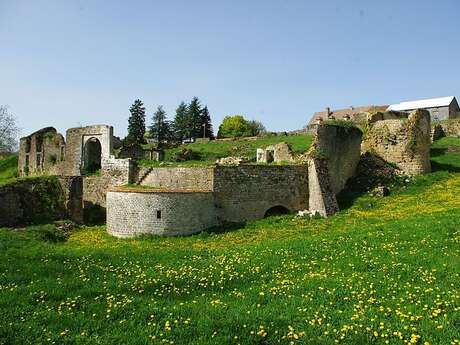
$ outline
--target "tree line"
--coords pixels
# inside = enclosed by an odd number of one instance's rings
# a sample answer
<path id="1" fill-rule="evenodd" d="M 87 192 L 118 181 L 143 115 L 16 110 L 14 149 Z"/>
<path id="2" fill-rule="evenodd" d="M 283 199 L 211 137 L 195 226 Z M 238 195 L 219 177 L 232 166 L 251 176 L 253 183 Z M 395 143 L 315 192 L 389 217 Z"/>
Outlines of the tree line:
<path id="1" fill-rule="evenodd" d="M 194 97 L 189 104 L 182 102 L 178 106 L 173 120 L 168 120 L 167 115 L 162 106 L 158 106 L 151 119 L 150 125 L 146 127 L 146 119 L 145 108 L 142 101 L 137 99 L 130 108 L 130 116 L 128 120 L 128 135 L 124 140 L 124 144 L 128 145 L 136 143 L 140 144 L 145 143 L 147 138 L 151 138 L 157 141 L 158 145 L 160 146 L 166 143 L 175 142 L 181 142 L 185 140 L 193 140 L 197 138 L 208 138 L 213 139 L 214 135 L 211 121 L 211 117 L 207 106 L 202 106 L 198 98 Z"/>

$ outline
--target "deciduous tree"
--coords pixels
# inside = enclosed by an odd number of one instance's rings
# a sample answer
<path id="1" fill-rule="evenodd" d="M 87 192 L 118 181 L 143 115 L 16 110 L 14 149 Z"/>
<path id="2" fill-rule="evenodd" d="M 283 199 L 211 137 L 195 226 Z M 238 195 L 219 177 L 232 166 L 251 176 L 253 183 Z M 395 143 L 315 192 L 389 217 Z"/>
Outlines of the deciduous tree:
<path id="1" fill-rule="evenodd" d="M 14 151 L 17 147 L 17 137 L 19 130 L 16 124 L 15 118 L 8 110 L 7 106 L 0 106 L 0 154 L 5 153 L 10 153 Z"/>

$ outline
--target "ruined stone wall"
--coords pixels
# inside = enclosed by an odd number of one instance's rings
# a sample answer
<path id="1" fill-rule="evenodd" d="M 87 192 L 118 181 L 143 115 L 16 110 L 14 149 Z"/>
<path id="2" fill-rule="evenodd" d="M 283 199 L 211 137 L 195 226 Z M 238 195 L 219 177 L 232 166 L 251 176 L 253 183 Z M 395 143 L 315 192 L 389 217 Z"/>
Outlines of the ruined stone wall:
<path id="1" fill-rule="evenodd" d="M 67 130 L 66 135 L 65 164 L 62 169 L 63 174 L 68 176 L 77 175 L 81 175 L 83 169 L 84 157 L 84 148 L 86 143 L 93 138 L 97 139 L 101 145 L 101 159 L 107 159 L 112 155 L 113 149 L 113 127 L 106 125 L 94 125 L 92 126 L 72 128 Z"/>
<path id="2" fill-rule="evenodd" d="M 308 171 L 309 193 L 309 210 L 313 213 L 317 212 L 323 216 L 327 216 L 332 215 L 339 211 L 339 207 L 337 201 L 335 193 L 332 189 L 327 160 L 325 158 L 317 157 L 312 157 L 308 162 Z"/>
<path id="3" fill-rule="evenodd" d="M 338 194 L 345 186 L 348 179 L 354 175 L 360 158 L 361 150 L 362 133 L 357 127 L 347 127 L 336 125 L 322 124 L 316 126 L 312 147 L 315 155 L 326 159 L 328 168 L 331 187 L 334 194 Z"/>
<path id="4" fill-rule="evenodd" d="M 312 146 L 307 155 L 308 167 L 309 189 L 309 210 L 313 212 L 318 212 L 324 216 L 329 216 L 339 211 L 336 195 L 343 190 L 349 178 L 354 176 L 360 157 L 362 135 L 362 131 L 346 122 L 343 125 L 322 123 L 315 126 L 313 132 L 314 136 Z"/>
<path id="5" fill-rule="evenodd" d="M 134 179 L 136 183 L 164 188 L 177 189 L 198 189 L 211 190 L 213 189 L 214 169 L 213 167 L 195 168 L 188 168 L 179 167 L 175 168 L 141 168 L 137 170 Z"/>
<path id="6" fill-rule="evenodd" d="M 217 225 L 217 220 L 212 192 L 178 192 L 138 190 L 138 192 L 112 191 L 107 192 L 107 231 L 111 234 L 118 237 L 131 237 L 143 234 L 166 235 L 170 236 L 192 234 Z"/>
<path id="7" fill-rule="evenodd" d="M 219 166 L 215 167 L 214 184 L 214 196 L 219 220 L 225 222 L 240 222 L 262 218 L 269 209 L 276 206 L 281 206 L 291 211 L 308 209 L 308 174 L 306 165 L 290 166 L 241 165 L 239 166 Z"/>
<path id="8" fill-rule="evenodd" d="M 65 178 L 47 177 L 38 177 L 21 180 L 18 180 L 12 183 L 0 186 L 0 226 L 11 226 L 52 221 L 62 219 L 71 219 L 77 222 L 82 222 L 82 184 L 81 177 L 69 177 Z"/>
<path id="9" fill-rule="evenodd" d="M 460 137 L 460 119 L 452 119 L 448 120 L 436 122 L 436 126 L 437 125 L 441 126 L 444 134 L 446 136 Z"/>
<path id="10" fill-rule="evenodd" d="M 64 152 L 65 144 L 63 136 L 57 132 L 55 128 L 51 127 L 46 127 L 27 136 L 20 139 L 18 163 L 18 171 L 20 176 L 23 176 L 37 174 L 43 174 L 56 175 L 59 171 L 58 167 L 59 167 L 64 158 Z"/>
<path id="11" fill-rule="evenodd" d="M 363 152 L 369 151 L 381 157 L 387 161 L 395 164 L 402 170 L 408 174 L 415 175 L 430 172 L 431 168 L 430 161 L 431 130 L 430 119 L 430 115 L 428 111 L 420 109 L 410 113 L 407 119 L 395 120 L 382 120 L 369 125 L 362 147 Z"/>
<path id="12" fill-rule="evenodd" d="M 85 176 L 83 179 L 83 199 L 85 207 L 96 205 L 105 208 L 106 204 L 106 195 L 107 191 L 110 187 L 133 183 L 133 167 L 131 159 L 116 159 L 112 157 L 109 158 L 103 159 L 102 166 L 101 175 Z"/>

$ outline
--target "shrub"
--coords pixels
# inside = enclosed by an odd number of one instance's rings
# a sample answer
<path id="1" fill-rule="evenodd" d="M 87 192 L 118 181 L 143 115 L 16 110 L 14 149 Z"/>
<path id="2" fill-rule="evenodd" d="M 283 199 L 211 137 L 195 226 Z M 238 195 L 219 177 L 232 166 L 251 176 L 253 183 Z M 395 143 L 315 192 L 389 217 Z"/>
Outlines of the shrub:
<path id="1" fill-rule="evenodd" d="M 218 137 L 240 137 L 255 136 L 266 131 L 265 127 L 261 122 L 253 120 L 249 121 L 245 119 L 242 115 L 236 115 L 234 116 L 229 116 L 225 117 L 221 125 L 219 126 Z"/>

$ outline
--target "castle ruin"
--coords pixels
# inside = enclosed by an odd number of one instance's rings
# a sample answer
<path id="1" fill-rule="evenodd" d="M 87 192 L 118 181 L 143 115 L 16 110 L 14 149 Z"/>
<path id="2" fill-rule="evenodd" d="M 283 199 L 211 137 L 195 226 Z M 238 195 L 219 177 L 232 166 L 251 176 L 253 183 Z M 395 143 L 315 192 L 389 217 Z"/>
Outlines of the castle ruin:
<path id="1" fill-rule="evenodd" d="M 362 150 L 371 150 L 400 165 L 402 169 L 413 175 L 429 171 L 429 152 L 425 148 L 430 139 L 429 120 L 422 109 L 408 116 L 380 113 L 370 118 L 366 134 L 354 126 L 323 122 L 313 126 L 313 144 L 308 153 L 296 157 L 287 145 L 283 143 L 256 151 L 258 164 L 241 163 L 237 165 L 227 166 L 218 164 L 208 167 L 164 167 L 150 168 L 138 167 L 131 158 L 115 158 L 113 147 L 113 127 L 105 125 L 88 126 L 68 129 L 65 138 L 52 127 L 45 128 L 21 139 L 19 157 L 19 170 L 21 175 L 42 174 L 81 178 L 81 193 L 72 193 L 82 199 L 71 202 L 83 205 L 83 210 L 95 205 L 107 211 L 107 232 L 119 237 L 130 237 L 142 234 L 173 235 L 186 235 L 227 223 L 239 223 L 259 219 L 272 214 L 288 213 L 307 209 L 325 216 L 332 215 L 339 210 L 336 197 L 345 187 L 347 180 L 355 174 Z M 272 160 L 286 164 L 267 164 Z M 138 185 L 144 188 L 132 187 Z"/>

